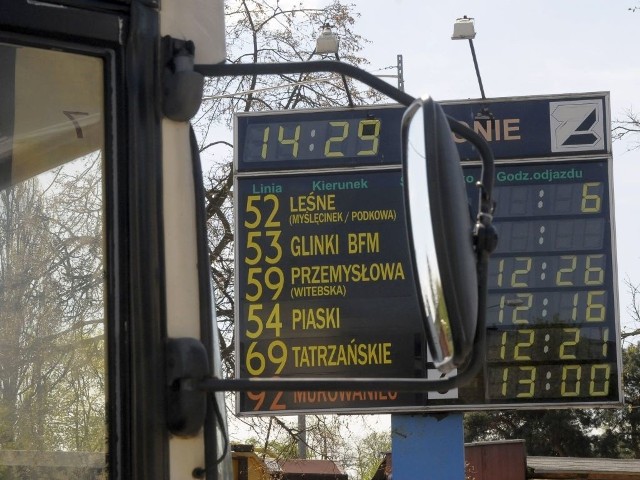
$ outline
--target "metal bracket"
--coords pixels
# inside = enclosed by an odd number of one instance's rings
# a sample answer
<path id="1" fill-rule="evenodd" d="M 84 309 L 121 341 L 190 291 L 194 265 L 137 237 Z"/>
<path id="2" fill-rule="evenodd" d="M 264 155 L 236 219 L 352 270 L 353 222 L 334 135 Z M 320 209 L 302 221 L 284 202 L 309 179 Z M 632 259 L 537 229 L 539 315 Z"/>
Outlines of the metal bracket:
<path id="1" fill-rule="evenodd" d="M 179 40 L 166 35 L 162 40 L 162 55 L 163 61 L 162 84 L 162 112 L 168 118 L 175 121 L 184 122 L 189 120 L 197 113 L 202 100 L 204 85 L 204 76 L 194 70 L 194 58 L 195 46 L 192 41 Z"/>
<path id="2" fill-rule="evenodd" d="M 204 346 L 199 340 L 192 338 L 176 338 L 168 340 L 167 349 L 167 427 L 173 434 L 184 437 L 195 436 L 203 426 L 206 414 L 207 393 L 199 388 L 199 384 L 210 375 L 208 355 Z"/>

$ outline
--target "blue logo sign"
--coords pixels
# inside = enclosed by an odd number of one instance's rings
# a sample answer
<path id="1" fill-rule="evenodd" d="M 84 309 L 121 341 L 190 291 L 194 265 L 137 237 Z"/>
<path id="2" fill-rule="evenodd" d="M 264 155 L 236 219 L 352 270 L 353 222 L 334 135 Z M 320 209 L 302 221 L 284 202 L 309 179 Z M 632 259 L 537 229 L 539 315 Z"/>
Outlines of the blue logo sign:
<path id="1" fill-rule="evenodd" d="M 606 127 L 609 121 L 608 105 L 609 97 L 608 93 L 595 93 L 593 94 L 575 94 L 533 97 L 520 97 L 450 102 L 441 102 L 445 113 L 467 125 L 488 141 L 497 159 L 512 159 L 560 157 L 578 154 L 610 154 L 610 140 Z M 454 137 L 462 160 L 478 160 L 478 154 L 468 142 L 461 138 Z"/>
<path id="2" fill-rule="evenodd" d="M 604 148 L 605 138 L 603 104 L 600 99 L 594 100 L 582 100 L 549 102 L 550 118 L 551 152 L 577 152 L 597 150 Z"/>

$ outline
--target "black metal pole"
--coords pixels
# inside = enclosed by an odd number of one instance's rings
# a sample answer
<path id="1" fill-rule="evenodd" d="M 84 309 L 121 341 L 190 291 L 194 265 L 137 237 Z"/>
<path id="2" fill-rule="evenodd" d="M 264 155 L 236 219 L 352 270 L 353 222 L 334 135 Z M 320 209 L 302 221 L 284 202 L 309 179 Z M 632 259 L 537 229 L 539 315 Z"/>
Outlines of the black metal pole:
<path id="1" fill-rule="evenodd" d="M 469 39 L 469 42 L 475 69 L 479 85 L 482 99 L 486 99 L 486 98 L 480 73 L 478 64 L 474 47 L 472 39 Z"/>
<path id="2" fill-rule="evenodd" d="M 353 109 L 354 105 L 350 91 L 347 82 L 345 74 L 341 74 L 341 76 L 343 84 L 347 97 L 349 105 Z M 336 51 L 335 55 L 337 61 L 341 61 L 338 53 Z"/>
<path id="3" fill-rule="evenodd" d="M 404 85 L 403 61 L 403 56 L 399 53 L 397 56 L 397 74 L 398 86 L 399 90 L 405 92 Z"/>

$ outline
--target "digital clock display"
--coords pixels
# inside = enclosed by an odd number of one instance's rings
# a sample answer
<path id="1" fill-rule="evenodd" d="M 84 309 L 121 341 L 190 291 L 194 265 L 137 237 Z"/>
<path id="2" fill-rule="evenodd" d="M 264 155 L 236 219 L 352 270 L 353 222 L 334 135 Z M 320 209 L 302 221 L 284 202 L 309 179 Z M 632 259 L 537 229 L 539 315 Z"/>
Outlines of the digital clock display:
<path id="1" fill-rule="evenodd" d="M 502 222 L 496 219 L 495 226 L 500 229 L 501 237 L 496 253 L 519 251 L 526 251 L 532 253 L 552 250 L 566 252 L 570 252 L 600 249 L 604 246 L 605 219 L 601 218 L 576 218 L 569 222 L 564 219 L 550 219 L 520 220 L 516 222 Z"/>
<path id="2" fill-rule="evenodd" d="M 583 326 L 579 327 L 574 324 L 532 326 L 528 329 L 526 324 L 507 329 L 490 328 L 487 337 L 487 362 L 502 362 L 513 364 L 520 362 L 528 362 L 535 358 L 543 359 L 547 356 L 557 360 L 569 361 L 577 359 L 600 362 L 608 362 L 612 360 L 611 356 L 615 351 L 611 344 L 615 341 L 614 336 L 608 327 L 596 326 Z"/>
<path id="3" fill-rule="evenodd" d="M 540 290 L 521 292 L 504 293 L 497 289 L 488 295 L 488 304 L 492 306 L 487 312 L 487 324 L 489 328 L 496 326 L 524 325 L 529 324 L 531 318 L 542 324 L 576 324 L 579 320 L 583 323 L 597 323 L 606 321 L 608 308 L 613 310 L 613 306 L 609 307 L 610 299 L 610 290 L 603 287 L 591 289 L 576 289 L 569 286 L 564 286 L 554 290 Z"/>
<path id="4" fill-rule="evenodd" d="M 616 385 L 616 356 L 615 335 L 608 326 L 596 326 L 598 322 L 587 326 L 574 323 L 559 325 L 520 325 L 508 329 L 490 328 L 487 337 L 487 398 L 493 401 L 509 398 L 528 400 L 541 399 L 558 399 L 610 397 L 611 387 Z"/>
<path id="5" fill-rule="evenodd" d="M 383 107 L 335 111 L 323 110 L 302 113 L 294 111 L 285 113 L 281 112 L 267 115 L 240 115 L 236 117 L 236 127 L 242 140 L 237 149 L 238 156 L 237 167 L 239 171 L 246 170 L 328 167 L 357 165 L 399 164 L 399 158 L 397 150 L 401 117 L 404 109 Z"/>
<path id="6" fill-rule="evenodd" d="M 270 124 L 253 124 L 248 127 L 245 142 L 245 161 L 250 162 L 262 161 L 305 160 L 320 158 L 364 157 L 377 156 L 379 149 L 381 125 L 381 120 L 376 118 L 316 121 L 284 122 L 276 125 Z"/>
<path id="7" fill-rule="evenodd" d="M 572 362 L 568 360 L 559 364 L 527 364 L 522 366 L 511 363 L 500 366 L 491 364 L 488 368 L 488 397 L 490 401 L 503 401 L 507 399 L 522 402 L 531 402 L 564 403 L 589 401 L 594 403 L 601 399 L 605 401 L 612 397 L 611 390 L 617 388 L 617 379 L 616 375 L 617 367 L 615 362 L 597 363 L 586 362 L 582 360 Z"/>
<path id="8" fill-rule="evenodd" d="M 522 289 L 568 287 L 593 287 L 602 288 L 605 283 L 606 266 L 608 257 L 601 253 L 592 254 L 554 255 L 525 255 L 497 257 L 489 264 L 489 288 L 505 288 Z"/>

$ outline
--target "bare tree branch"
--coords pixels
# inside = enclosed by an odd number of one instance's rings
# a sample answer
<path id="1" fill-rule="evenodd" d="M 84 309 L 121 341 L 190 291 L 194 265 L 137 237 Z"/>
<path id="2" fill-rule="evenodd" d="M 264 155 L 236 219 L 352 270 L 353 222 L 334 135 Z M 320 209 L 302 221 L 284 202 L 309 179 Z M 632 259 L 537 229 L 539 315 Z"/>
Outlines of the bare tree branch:
<path id="1" fill-rule="evenodd" d="M 618 119 L 613 122 L 612 137 L 616 140 L 621 140 L 630 137 L 635 140 L 628 149 L 633 150 L 640 148 L 640 138 L 635 139 L 640 133 L 640 116 L 630 108 L 625 111 L 623 119 Z"/>

